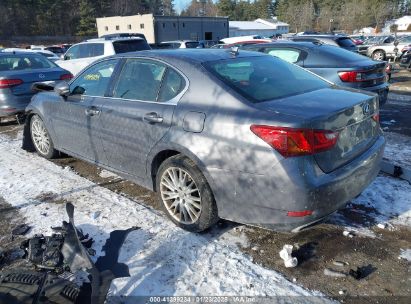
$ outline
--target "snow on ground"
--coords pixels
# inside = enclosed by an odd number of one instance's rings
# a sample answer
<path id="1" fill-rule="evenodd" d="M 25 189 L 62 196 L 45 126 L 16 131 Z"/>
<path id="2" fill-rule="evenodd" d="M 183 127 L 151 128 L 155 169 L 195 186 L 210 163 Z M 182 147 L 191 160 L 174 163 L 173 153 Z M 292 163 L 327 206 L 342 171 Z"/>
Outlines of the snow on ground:
<path id="1" fill-rule="evenodd" d="M 405 259 L 411 262 L 411 249 L 401 249 L 401 253 L 399 257 L 400 258 Z"/>
<path id="2" fill-rule="evenodd" d="M 396 165 L 402 166 L 411 169 L 411 137 L 395 133 L 386 132 L 385 135 L 387 142 L 387 144 L 385 148 L 384 157 L 392 163 Z"/>
<path id="3" fill-rule="evenodd" d="M 235 239 L 233 230 L 226 231 L 216 228 L 207 234 L 193 234 L 180 229 L 175 226 L 160 213 L 145 206 L 141 202 L 131 200 L 99 186 L 77 175 L 68 168 L 62 168 L 34 154 L 28 153 L 20 149 L 21 139 L 13 140 L 0 135 L 0 195 L 10 204 L 19 209 L 28 224 L 33 225 L 30 235 L 38 233 L 51 234 L 50 227 L 60 225 L 62 220 L 66 218 L 64 200 L 72 202 L 75 207 L 75 224 L 95 238 L 94 248 L 98 255 L 103 255 L 102 248 L 111 231 L 138 226 L 142 228 L 129 234 L 121 250 L 119 262 L 127 263 L 131 277 L 114 279 L 109 292 L 110 295 L 133 295 L 137 296 L 182 295 L 284 296 L 322 295 L 318 292 L 306 290 L 290 282 L 278 273 L 255 264 L 246 256 L 230 240 Z M 304 302 L 311 301 L 328 301 L 328 298 L 305 298 Z M 42 197 L 52 197 L 55 196 L 55 201 L 42 202 Z"/>
<path id="4" fill-rule="evenodd" d="M 101 169 L 100 173 L 99 171 L 99 176 L 103 178 L 107 178 L 114 179 L 121 178 L 121 177 L 114 173 L 104 169 Z"/>
<path id="5" fill-rule="evenodd" d="M 347 230 L 353 231 L 365 236 L 374 237 L 376 236 L 369 228 L 379 224 L 385 225 L 385 229 L 392 229 L 394 225 L 399 225 L 411 227 L 411 185 L 406 181 L 383 175 L 379 175 L 376 179 L 369 187 L 365 189 L 361 195 L 351 201 L 351 209 L 354 205 L 357 207 L 351 211 L 364 214 L 364 221 L 358 223 L 351 221 L 344 216 L 342 212 L 337 212 L 331 217 L 329 221 L 344 225 Z M 368 223 L 366 219 L 369 219 Z"/>

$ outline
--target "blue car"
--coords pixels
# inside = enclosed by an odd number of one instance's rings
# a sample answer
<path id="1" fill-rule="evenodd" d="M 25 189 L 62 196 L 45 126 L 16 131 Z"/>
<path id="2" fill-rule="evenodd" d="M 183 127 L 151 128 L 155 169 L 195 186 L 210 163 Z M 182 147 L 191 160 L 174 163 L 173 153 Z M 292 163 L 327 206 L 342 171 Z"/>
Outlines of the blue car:
<path id="1" fill-rule="evenodd" d="M 0 118 L 24 113 L 26 107 L 35 93 L 32 89 L 32 84 L 36 82 L 53 81 L 68 80 L 73 77 L 71 73 L 61 68 L 43 56 L 38 54 L 27 52 L 0 52 Z"/>
<path id="2" fill-rule="evenodd" d="M 379 95 L 379 102 L 381 107 L 386 102 L 389 88 L 387 70 L 387 63 L 383 61 L 374 61 L 367 57 L 351 52 L 339 47 L 319 43 L 307 42 L 274 42 L 276 43 L 255 44 L 242 47 L 247 50 L 256 51 L 272 55 L 305 68 L 331 82 L 341 86 L 370 91 Z"/>

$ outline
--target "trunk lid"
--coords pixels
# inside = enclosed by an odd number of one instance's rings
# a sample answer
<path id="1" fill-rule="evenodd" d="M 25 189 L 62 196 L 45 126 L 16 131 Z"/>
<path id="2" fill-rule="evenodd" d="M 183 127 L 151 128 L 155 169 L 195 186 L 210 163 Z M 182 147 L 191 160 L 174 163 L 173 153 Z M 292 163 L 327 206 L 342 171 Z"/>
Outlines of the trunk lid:
<path id="1" fill-rule="evenodd" d="M 10 89 L 13 94 L 18 96 L 23 95 L 29 95 L 33 94 L 31 87 L 33 83 L 47 81 L 60 80 L 60 76 L 64 74 L 69 74 L 60 68 L 56 67 L 57 68 L 53 68 L 45 70 L 41 69 L 37 70 L 29 70 L 23 71 L 25 70 L 15 71 L 8 71 L 2 72 L 1 78 L 8 79 L 20 79 L 24 82 L 22 84 L 11 87 Z"/>
<path id="2" fill-rule="evenodd" d="M 269 111 L 291 115 L 301 118 L 301 125 L 296 127 L 310 128 L 315 129 L 337 131 L 339 135 L 336 145 L 330 150 L 318 153 L 313 156 L 318 165 L 324 172 L 328 173 L 346 164 L 361 154 L 374 144 L 378 137 L 381 133 L 379 123 L 373 119 L 373 115 L 378 114 L 378 101 L 376 95 L 363 93 L 353 90 L 343 89 L 336 87 L 332 88 L 323 89 L 298 95 L 257 104 L 257 107 Z"/>
<path id="3" fill-rule="evenodd" d="M 357 88 L 366 88 L 383 84 L 386 80 L 386 74 L 385 70 L 386 66 L 386 62 L 378 62 L 371 64 L 369 60 L 362 62 L 358 62 L 350 68 L 343 71 L 357 71 L 360 75 L 360 80 L 354 83 L 358 84 Z"/>

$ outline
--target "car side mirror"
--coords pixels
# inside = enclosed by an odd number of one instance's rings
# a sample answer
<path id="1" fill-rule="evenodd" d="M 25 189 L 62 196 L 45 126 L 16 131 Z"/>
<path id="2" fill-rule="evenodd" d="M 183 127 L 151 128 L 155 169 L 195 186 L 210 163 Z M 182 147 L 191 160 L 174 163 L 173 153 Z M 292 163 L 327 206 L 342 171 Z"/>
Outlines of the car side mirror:
<path id="1" fill-rule="evenodd" d="M 400 41 L 396 40 L 394 42 L 394 46 L 398 46 L 399 42 Z"/>
<path id="2" fill-rule="evenodd" d="M 57 94 L 63 97 L 67 97 L 69 95 L 70 91 L 70 89 L 68 83 L 64 81 L 61 82 L 55 85 L 54 90 Z"/>

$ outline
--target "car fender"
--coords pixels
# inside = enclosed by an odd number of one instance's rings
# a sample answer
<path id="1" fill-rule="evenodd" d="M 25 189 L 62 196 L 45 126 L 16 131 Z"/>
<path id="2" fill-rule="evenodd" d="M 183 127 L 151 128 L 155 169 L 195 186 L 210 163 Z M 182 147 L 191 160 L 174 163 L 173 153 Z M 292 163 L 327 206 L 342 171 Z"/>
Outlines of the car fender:
<path id="1" fill-rule="evenodd" d="M 193 161 L 205 177 L 213 193 L 216 188 L 215 182 L 210 173 L 207 169 L 203 162 L 191 151 L 187 148 L 177 143 L 168 142 L 164 140 L 164 136 L 163 139 L 158 142 L 151 150 L 148 155 L 146 161 L 146 172 L 147 184 L 152 185 L 152 189 L 155 190 L 155 182 L 152 181 L 151 170 L 154 158 L 160 153 L 167 150 L 172 150 L 184 155 Z"/>

